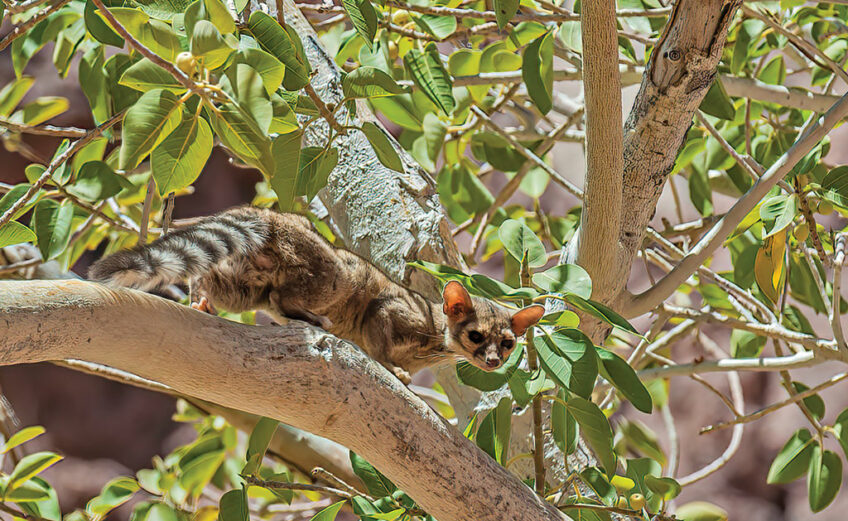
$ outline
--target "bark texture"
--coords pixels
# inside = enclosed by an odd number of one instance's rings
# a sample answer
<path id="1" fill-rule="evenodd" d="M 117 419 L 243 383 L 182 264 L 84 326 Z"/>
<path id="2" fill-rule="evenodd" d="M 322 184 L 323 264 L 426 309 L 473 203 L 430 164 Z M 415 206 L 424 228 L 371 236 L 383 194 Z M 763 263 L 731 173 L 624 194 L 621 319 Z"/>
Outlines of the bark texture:
<path id="1" fill-rule="evenodd" d="M 130 290 L 112 290 L 97 284 L 78 281 L 0 282 L 0 365 L 76 359 L 102 364 L 159 381 L 177 392 L 255 414 L 271 417 L 341 443 L 362 455 L 440 521 L 518 519 L 531 520 L 565 520 L 565 516 L 540 498 L 447 423 L 377 363 L 351 344 L 297 321 L 281 327 L 246 326 L 213 317 L 160 298 Z"/>
<path id="2" fill-rule="evenodd" d="M 619 255 L 618 231 L 620 227 L 622 199 L 622 173 L 623 163 L 621 85 L 618 61 L 618 40 L 615 0 L 595 0 L 584 4 L 581 12 L 583 51 L 583 77 L 585 97 L 586 141 L 586 163 L 585 192 L 579 237 L 577 261 L 589 274 L 593 281 L 593 299 L 609 301 L 618 285 L 605 275 L 615 270 Z"/>
<path id="3" fill-rule="evenodd" d="M 652 55 L 633 107 L 625 124 L 624 135 L 624 182 L 620 240 L 622 251 L 615 270 L 606 276 L 618 286 L 615 293 L 620 295 L 625 287 L 633 260 L 641 246 L 647 226 L 652 218 L 660 195 L 690 126 L 695 112 L 712 84 L 725 42 L 728 28 L 741 0 L 679 0 L 674 5 L 664 32 Z"/>

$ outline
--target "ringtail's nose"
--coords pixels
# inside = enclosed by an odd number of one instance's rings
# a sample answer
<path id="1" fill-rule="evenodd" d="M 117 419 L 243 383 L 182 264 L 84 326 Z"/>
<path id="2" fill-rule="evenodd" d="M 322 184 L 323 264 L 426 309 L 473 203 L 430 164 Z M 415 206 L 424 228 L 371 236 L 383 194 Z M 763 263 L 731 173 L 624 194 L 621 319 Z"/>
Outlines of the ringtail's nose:
<path id="1" fill-rule="evenodd" d="M 501 363 L 500 357 L 488 355 L 486 359 L 486 364 L 488 368 L 492 369 L 496 369 Z"/>

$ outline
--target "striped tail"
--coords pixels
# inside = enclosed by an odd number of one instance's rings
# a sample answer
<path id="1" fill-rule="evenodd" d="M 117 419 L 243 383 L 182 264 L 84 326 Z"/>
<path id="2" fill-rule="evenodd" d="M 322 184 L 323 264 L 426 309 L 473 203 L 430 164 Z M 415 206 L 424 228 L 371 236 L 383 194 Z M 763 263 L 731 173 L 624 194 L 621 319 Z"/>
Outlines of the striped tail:
<path id="1" fill-rule="evenodd" d="M 252 252 L 262 247 L 268 235 L 268 224 L 261 210 L 249 208 L 238 208 L 204 219 L 196 224 L 175 230 L 147 245 L 117 252 L 96 262 L 89 270 L 89 279 L 111 285 L 134 288 L 148 291 L 202 275 L 220 263 L 233 256 Z"/>

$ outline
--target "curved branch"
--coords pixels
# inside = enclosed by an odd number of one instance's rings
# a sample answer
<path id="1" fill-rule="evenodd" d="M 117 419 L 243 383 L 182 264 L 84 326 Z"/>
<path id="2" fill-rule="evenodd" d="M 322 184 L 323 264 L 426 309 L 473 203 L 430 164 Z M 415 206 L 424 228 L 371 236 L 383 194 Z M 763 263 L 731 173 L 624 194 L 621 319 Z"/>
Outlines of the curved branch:
<path id="1" fill-rule="evenodd" d="M 565 518 L 443 420 L 383 368 L 351 344 L 297 321 L 281 327 L 248 326 L 213 317 L 147 294 L 129 290 L 113 290 L 97 284 L 79 281 L 4 282 L 0 287 L 0 364 L 5 365 L 65 359 L 79 359 L 103 364 L 161 382 L 181 393 L 275 419 L 337 441 L 365 457 L 439 520 L 495 521 L 500 519 L 561 520 Z"/>

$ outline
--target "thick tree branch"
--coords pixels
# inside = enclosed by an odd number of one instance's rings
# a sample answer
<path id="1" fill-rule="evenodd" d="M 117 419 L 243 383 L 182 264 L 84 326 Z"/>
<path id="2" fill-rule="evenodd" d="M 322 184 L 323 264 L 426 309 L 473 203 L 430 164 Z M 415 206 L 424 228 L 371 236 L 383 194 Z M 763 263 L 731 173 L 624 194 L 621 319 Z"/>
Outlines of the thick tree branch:
<path id="1" fill-rule="evenodd" d="M 7 282 L 0 284 L 0 364 L 6 365 L 74 358 L 99 363 L 157 380 L 181 393 L 278 420 L 337 441 L 365 457 L 435 517 L 444 521 L 514 519 L 563 521 L 564 517 L 448 424 L 379 365 L 349 343 L 297 321 L 278 327 L 245 326 L 204 314 L 159 298 L 131 290 L 112 290 L 97 284 L 77 281 L 33 282 Z"/>
<path id="2" fill-rule="evenodd" d="M 606 276 L 614 271 L 620 255 L 619 240 L 622 200 L 623 147 L 621 125 L 622 118 L 620 74 L 618 68 L 618 40 L 614 0 L 595 0 L 584 4 L 582 9 L 583 77 L 585 100 L 586 142 L 586 170 L 582 213 L 577 250 L 577 261 L 593 279 L 592 299 L 608 303 L 619 285 L 617 281 Z"/>

